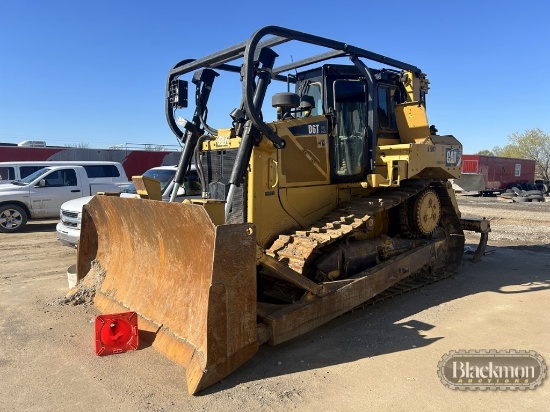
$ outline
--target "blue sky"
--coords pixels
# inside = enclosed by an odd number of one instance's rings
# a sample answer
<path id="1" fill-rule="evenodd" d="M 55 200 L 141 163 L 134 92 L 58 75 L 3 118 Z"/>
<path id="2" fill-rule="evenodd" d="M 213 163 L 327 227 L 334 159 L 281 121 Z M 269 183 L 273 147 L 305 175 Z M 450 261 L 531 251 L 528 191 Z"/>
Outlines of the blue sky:
<path id="1" fill-rule="evenodd" d="M 440 134 L 454 134 L 463 144 L 465 153 L 506 145 L 509 134 L 537 127 L 550 134 L 550 91 L 548 71 L 550 64 L 550 2 L 541 0 L 517 2 L 367 1 L 342 3 L 324 0 L 312 2 L 262 2 L 245 0 L 240 2 L 114 1 L 89 1 L 0 1 L 0 141 L 16 143 L 25 140 L 45 140 L 51 145 L 82 143 L 98 148 L 129 142 L 174 145 L 178 143 L 166 123 L 164 112 L 165 81 L 169 69 L 181 59 L 201 57 L 245 40 L 256 30 L 265 25 L 278 25 L 339 40 L 416 65 L 429 75 L 431 89 L 427 97 L 429 122 L 438 128 Z M 235 77 L 236 88 L 215 83 L 209 112 L 213 127 L 230 127 L 229 111 L 240 103 L 239 84 Z M 280 56 L 277 64 L 305 57 L 298 48 Z M 190 110 L 180 113 L 190 119 Z"/>

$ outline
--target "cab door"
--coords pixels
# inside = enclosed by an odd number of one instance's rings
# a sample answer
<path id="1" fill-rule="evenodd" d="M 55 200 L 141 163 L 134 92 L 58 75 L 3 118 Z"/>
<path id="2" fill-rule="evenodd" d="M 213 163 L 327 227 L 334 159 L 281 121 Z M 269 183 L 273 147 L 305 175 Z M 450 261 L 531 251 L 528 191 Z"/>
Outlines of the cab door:
<path id="1" fill-rule="evenodd" d="M 76 171 L 70 167 L 66 169 L 58 169 L 51 172 L 43 177 L 38 185 L 32 188 L 30 192 L 31 208 L 33 217 L 55 217 L 59 215 L 61 205 L 65 202 L 83 196 L 82 189 L 77 179 Z"/>
<path id="2" fill-rule="evenodd" d="M 335 79 L 331 84 L 333 115 L 331 135 L 331 163 L 332 169 L 331 180 L 338 183 L 355 182 L 365 179 L 370 170 L 369 163 L 369 148 L 367 142 L 367 84 L 361 79 Z"/>

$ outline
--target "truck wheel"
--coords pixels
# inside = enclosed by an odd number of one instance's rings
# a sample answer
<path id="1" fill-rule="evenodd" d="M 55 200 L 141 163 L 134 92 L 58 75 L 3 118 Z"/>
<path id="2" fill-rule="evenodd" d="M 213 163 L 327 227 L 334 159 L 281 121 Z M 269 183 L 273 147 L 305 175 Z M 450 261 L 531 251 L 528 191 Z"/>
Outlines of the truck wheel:
<path id="1" fill-rule="evenodd" d="M 9 233 L 16 232 L 24 228 L 27 222 L 27 215 L 25 211 L 19 206 L 11 204 L 8 204 L 0 206 L 0 232 Z"/>

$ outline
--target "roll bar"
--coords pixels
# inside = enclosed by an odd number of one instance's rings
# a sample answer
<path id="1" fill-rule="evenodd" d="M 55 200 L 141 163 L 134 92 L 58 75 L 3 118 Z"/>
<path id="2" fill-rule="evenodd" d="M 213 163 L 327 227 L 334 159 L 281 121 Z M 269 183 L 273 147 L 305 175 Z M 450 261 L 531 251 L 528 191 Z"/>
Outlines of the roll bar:
<path id="1" fill-rule="evenodd" d="M 254 101 L 257 61 L 263 48 L 271 48 L 289 41 L 294 40 L 325 47 L 332 50 L 325 53 L 271 69 L 271 79 L 294 83 L 296 79 L 280 74 L 305 66 L 338 57 L 349 56 L 353 59 L 363 58 L 377 62 L 400 69 L 412 72 L 419 77 L 421 69 L 413 65 L 342 42 L 298 31 L 276 26 L 266 26 L 256 31 L 249 40 L 227 48 L 199 59 L 188 59 L 180 61 L 170 71 L 167 78 L 165 110 L 168 123 L 171 129 L 179 139 L 185 142 L 189 134 L 202 134 L 201 125 L 196 111 L 193 120 L 185 132 L 179 128 L 174 118 L 174 109 L 181 106 L 176 106 L 172 98 L 173 94 L 174 81 L 180 76 L 199 69 L 206 68 L 241 73 L 242 79 L 242 104 L 245 111 L 245 115 L 260 132 L 271 140 L 276 147 L 281 148 L 286 144 L 262 119 L 260 102 Z M 241 58 L 245 59 L 242 66 L 227 64 Z M 260 41 L 265 37 L 270 35 L 275 36 L 267 40 Z"/>

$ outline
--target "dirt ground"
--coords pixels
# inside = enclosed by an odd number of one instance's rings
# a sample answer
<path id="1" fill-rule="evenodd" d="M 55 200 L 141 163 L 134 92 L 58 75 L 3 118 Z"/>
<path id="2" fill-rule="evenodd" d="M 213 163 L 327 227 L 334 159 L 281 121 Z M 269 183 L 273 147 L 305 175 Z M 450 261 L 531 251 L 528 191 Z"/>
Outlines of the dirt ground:
<path id="1" fill-rule="evenodd" d="M 494 198 L 460 197 L 459 204 L 464 216 L 487 216 L 492 222 L 489 253 L 477 264 L 466 253 L 457 276 L 345 315 L 305 335 L 276 347 L 262 346 L 256 356 L 227 378 L 194 397 L 186 393 L 183 370 L 149 347 L 118 355 L 97 358 L 94 349 L 93 322 L 97 310 L 88 306 L 61 306 L 53 302 L 68 291 L 66 268 L 75 262 L 75 251 L 60 245 L 55 239 L 55 221 L 33 222 L 24 233 L 0 236 L 0 410 L 5 411 L 260 411 L 299 410 L 362 411 L 366 410 L 415 411 L 486 411 L 547 410 L 550 402 L 550 381 L 531 391 L 454 391 L 444 386 L 437 376 L 437 364 L 446 352 L 461 349 L 503 349 L 536 350 L 550 363 L 550 202 L 518 204 L 506 203 Z M 477 241 L 477 235 L 467 235 L 472 248 Z"/>

